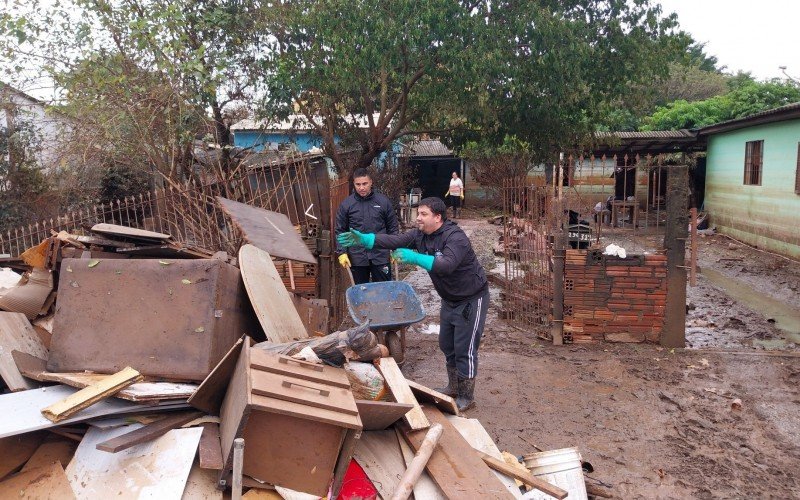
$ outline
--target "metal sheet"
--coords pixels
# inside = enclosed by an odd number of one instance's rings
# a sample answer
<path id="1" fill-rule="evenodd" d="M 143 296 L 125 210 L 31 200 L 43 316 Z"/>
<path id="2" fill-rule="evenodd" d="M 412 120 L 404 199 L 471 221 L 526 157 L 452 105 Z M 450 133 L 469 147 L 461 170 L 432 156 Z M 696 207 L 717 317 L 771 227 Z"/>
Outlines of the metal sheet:
<path id="1" fill-rule="evenodd" d="M 220 206 L 229 216 L 242 232 L 246 241 L 274 256 L 307 263 L 316 264 L 317 260 L 308 248 L 286 215 L 251 206 L 221 197 L 217 197 Z"/>
<path id="2" fill-rule="evenodd" d="M 55 372 L 91 370 L 101 373 L 111 373 L 127 366 L 134 366 L 144 375 L 180 380 L 203 380 L 242 334 L 256 329 L 238 269 L 218 260 L 159 260 L 143 259 L 94 261 L 67 259 L 62 262 L 62 267 L 48 370 Z"/>

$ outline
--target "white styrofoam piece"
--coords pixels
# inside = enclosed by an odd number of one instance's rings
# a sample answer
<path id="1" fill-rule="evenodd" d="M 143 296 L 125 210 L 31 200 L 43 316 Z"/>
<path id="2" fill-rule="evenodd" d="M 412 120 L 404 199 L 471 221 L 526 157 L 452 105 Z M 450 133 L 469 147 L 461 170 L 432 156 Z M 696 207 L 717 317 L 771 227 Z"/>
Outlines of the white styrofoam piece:
<path id="1" fill-rule="evenodd" d="M 447 415 L 448 420 L 458 431 L 467 442 L 475 449 L 483 452 L 502 461 L 503 459 L 502 453 L 496 445 L 491 437 L 482 425 L 478 419 L 469 419 L 451 415 Z M 522 498 L 522 494 L 513 479 L 505 475 L 493 470 L 494 474 L 499 478 L 515 498 Z"/>
<path id="2" fill-rule="evenodd" d="M 187 407 L 185 403 L 166 404 L 155 407 L 148 407 L 135 403 L 114 398 L 107 398 L 79 412 L 72 417 L 55 424 L 41 414 L 41 410 L 65 398 L 78 391 L 79 389 L 61 385 L 55 385 L 41 388 L 0 395 L 0 422 L 0 438 L 87 420 L 92 418 L 130 413 L 140 413 L 150 411 L 158 411 L 165 408 L 177 409 Z"/>
<path id="3" fill-rule="evenodd" d="M 112 454 L 95 448 L 97 444 L 140 428 L 140 423 L 128 426 L 105 430 L 94 428 L 88 430 L 65 471 L 75 494 L 78 499 L 114 499 L 123 500 L 134 499 L 181 500 L 203 430 L 199 428 L 171 430 L 158 438 Z"/>

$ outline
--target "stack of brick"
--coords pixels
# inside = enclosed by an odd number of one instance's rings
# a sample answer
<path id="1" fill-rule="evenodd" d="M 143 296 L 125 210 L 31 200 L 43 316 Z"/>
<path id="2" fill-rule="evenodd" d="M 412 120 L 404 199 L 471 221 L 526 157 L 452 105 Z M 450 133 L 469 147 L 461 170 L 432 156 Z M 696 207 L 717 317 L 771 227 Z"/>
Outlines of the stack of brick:
<path id="1" fill-rule="evenodd" d="M 575 343 L 604 341 L 621 342 L 659 342 L 664 323 L 667 287 L 666 256 L 655 254 L 629 256 L 625 259 L 603 255 L 598 251 L 568 250 L 565 264 L 564 317 L 564 339 Z"/>

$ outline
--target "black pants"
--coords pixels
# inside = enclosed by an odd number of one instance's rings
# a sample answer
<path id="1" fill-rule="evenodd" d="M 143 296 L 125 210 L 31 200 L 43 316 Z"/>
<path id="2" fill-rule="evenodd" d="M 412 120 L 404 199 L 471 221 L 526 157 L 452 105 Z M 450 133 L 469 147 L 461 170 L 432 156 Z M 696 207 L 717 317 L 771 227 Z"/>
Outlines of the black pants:
<path id="1" fill-rule="evenodd" d="M 351 269 L 354 281 L 357 284 L 372 282 L 390 281 L 392 279 L 390 266 L 386 264 L 379 265 L 373 264 L 368 266 L 352 266 Z"/>
<path id="2" fill-rule="evenodd" d="M 459 376 L 463 378 L 473 378 L 477 375 L 478 361 L 478 351 L 485 323 L 487 310 L 489 305 L 489 289 L 476 298 L 459 302 L 451 302 L 443 299 L 440 314 L 439 347 L 445 355 L 447 365 L 456 367 Z"/>

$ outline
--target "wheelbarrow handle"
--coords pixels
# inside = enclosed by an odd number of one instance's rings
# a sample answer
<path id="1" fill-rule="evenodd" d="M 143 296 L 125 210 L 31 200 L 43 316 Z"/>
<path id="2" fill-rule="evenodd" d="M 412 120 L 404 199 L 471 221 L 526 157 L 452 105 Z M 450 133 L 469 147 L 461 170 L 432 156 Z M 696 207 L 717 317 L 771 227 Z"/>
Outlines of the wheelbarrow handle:
<path id="1" fill-rule="evenodd" d="M 351 286 L 355 286 L 355 283 L 353 275 L 350 267 L 345 267 L 345 268 L 351 284 Z"/>
<path id="2" fill-rule="evenodd" d="M 393 280 L 398 281 L 399 279 L 398 268 L 398 264 L 397 260 L 393 259 L 391 259 L 393 275 Z"/>

